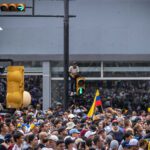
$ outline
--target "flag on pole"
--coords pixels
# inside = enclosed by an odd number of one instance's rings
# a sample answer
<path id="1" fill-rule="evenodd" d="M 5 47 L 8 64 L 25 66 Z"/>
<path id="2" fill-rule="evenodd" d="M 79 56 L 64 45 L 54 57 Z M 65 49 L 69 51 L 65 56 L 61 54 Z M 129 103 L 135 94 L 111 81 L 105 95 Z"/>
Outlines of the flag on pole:
<path id="1" fill-rule="evenodd" d="M 87 115 L 88 117 L 92 117 L 94 113 L 96 105 L 97 106 L 102 106 L 101 98 L 99 92 L 99 90 L 97 90 L 95 95 L 93 103 Z"/>
<path id="2" fill-rule="evenodd" d="M 88 117 L 92 117 L 94 113 L 95 107 L 95 103 L 96 99 L 94 97 L 94 101 L 87 115 Z"/>
<path id="3" fill-rule="evenodd" d="M 98 90 L 97 89 L 97 94 L 95 94 L 99 96 L 96 96 L 96 99 L 95 106 L 101 106 L 102 105 L 101 98 L 101 97 Z"/>

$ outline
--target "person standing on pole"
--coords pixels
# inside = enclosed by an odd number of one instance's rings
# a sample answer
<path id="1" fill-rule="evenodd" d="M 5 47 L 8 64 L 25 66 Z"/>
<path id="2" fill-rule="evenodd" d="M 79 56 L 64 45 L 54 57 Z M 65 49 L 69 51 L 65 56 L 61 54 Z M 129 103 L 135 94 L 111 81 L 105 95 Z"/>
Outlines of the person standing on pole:
<path id="1" fill-rule="evenodd" d="M 76 62 L 72 62 L 74 63 L 69 67 L 69 74 L 71 81 L 71 92 L 70 96 L 73 96 L 75 93 L 75 89 L 77 89 L 73 87 L 76 87 L 76 80 L 79 76 L 79 68 Z"/>

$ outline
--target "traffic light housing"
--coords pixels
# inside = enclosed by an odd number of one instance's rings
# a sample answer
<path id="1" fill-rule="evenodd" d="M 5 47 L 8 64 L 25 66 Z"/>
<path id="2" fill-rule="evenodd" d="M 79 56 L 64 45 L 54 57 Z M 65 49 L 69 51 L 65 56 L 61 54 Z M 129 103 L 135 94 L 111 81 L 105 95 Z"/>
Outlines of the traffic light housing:
<path id="1" fill-rule="evenodd" d="M 5 67 L 1 66 L 0 67 L 0 74 L 3 74 L 5 70 Z"/>
<path id="2" fill-rule="evenodd" d="M 76 80 L 76 94 L 79 95 L 83 95 L 85 92 L 85 78 L 83 77 L 78 77 Z"/>
<path id="3" fill-rule="evenodd" d="M 0 4 L 0 10 L 4 12 L 24 12 L 26 7 L 26 5 L 22 3 L 4 3 Z"/>
<path id="4" fill-rule="evenodd" d="M 7 89 L 6 104 L 7 108 L 21 108 L 23 104 L 23 100 L 24 84 L 24 67 L 22 66 L 9 66 L 7 69 Z"/>

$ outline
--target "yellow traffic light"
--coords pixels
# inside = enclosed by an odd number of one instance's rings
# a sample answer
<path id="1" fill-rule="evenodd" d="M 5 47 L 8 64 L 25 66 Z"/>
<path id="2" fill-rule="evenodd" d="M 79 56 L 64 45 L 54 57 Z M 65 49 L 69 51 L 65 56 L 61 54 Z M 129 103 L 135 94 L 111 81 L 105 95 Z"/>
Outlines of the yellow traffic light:
<path id="1" fill-rule="evenodd" d="M 23 99 L 24 85 L 24 67 L 22 66 L 9 66 L 7 69 L 7 94 L 6 98 L 7 104 L 6 102 L 7 108 L 21 108 L 23 103 Z"/>
<path id="2" fill-rule="evenodd" d="M 22 3 L 4 3 L 0 4 L 0 9 L 1 11 L 5 11 L 9 12 L 10 11 L 17 12 L 21 12 L 25 11 L 26 5 Z"/>
<path id="3" fill-rule="evenodd" d="M 83 77 L 78 77 L 76 80 L 76 91 L 77 95 L 81 95 L 84 94 L 85 90 L 85 78 Z"/>

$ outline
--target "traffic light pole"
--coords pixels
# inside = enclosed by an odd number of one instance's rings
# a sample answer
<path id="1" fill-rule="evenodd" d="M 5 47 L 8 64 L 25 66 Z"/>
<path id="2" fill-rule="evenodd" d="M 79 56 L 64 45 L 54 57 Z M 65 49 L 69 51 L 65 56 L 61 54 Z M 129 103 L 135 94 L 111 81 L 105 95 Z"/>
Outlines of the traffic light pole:
<path id="1" fill-rule="evenodd" d="M 33 6 L 32 10 L 32 14 L 34 17 L 35 13 L 34 15 L 35 11 L 35 0 L 32 0 L 32 8 Z"/>
<path id="2" fill-rule="evenodd" d="M 69 82 L 68 77 L 69 77 L 68 73 L 69 63 L 69 0 L 64 0 L 64 108 L 66 109 L 68 106 L 68 100 Z"/>
<path id="3" fill-rule="evenodd" d="M 69 6 L 69 0 L 64 0 L 64 3 L 65 15 L 40 15 L 42 14 L 39 15 L 35 14 L 35 0 L 32 0 L 32 6 L 26 6 L 25 9 L 32 9 L 32 14 L 18 14 L 20 13 L 14 14 L 5 14 L 1 13 L 0 16 L 1 17 L 50 17 L 54 18 L 52 17 L 57 18 L 68 18 L 65 16 L 71 17 L 69 18 L 73 18 L 77 16 L 75 15 L 67 15 L 70 13 L 67 13 L 69 9 L 68 10 Z"/>

